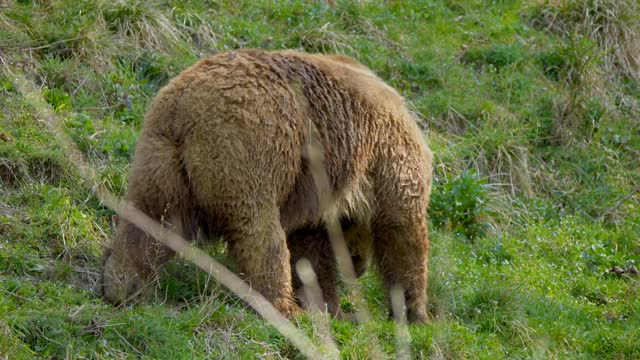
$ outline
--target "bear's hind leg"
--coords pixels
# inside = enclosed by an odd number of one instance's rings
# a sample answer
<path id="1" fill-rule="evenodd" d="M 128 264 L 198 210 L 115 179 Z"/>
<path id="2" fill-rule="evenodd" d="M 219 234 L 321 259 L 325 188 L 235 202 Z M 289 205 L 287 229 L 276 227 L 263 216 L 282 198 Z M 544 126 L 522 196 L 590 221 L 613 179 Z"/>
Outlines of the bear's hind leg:
<path id="1" fill-rule="evenodd" d="M 219 118 L 212 114 L 213 122 L 194 123 L 185 142 L 183 155 L 186 172 L 189 176 L 190 185 L 194 198 L 208 218 L 217 225 L 229 247 L 232 256 L 249 284 L 267 298 L 280 312 L 289 317 L 299 314 L 303 311 L 295 302 L 292 288 L 290 258 L 285 231 L 281 223 L 279 203 L 285 196 L 285 189 L 292 188 L 296 170 L 290 157 L 295 155 L 287 146 L 274 144 L 273 127 L 253 128 L 257 118 L 252 117 L 250 109 L 238 109 L 230 103 L 224 110 L 229 113 Z M 224 120 L 224 116 L 229 116 L 233 121 Z M 236 116 L 248 118 L 237 119 Z"/>
<path id="2" fill-rule="evenodd" d="M 427 321 L 427 315 L 426 311 L 427 299 L 426 289 L 428 272 L 427 267 L 429 247 L 427 226 L 424 218 L 420 216 L 400 217 L 381 217 L 374 221 L 373 228 L 375 238 L 374 255 L 386 289 L 386 298 L 390 300 L 390 291 L 394 285 L 401 285 L 404 290 L 408 321 L 421 323 Z"/>
<path id="3" fill-rule="evenodd" d="M 290 254 L 287 245 L 285 233 L 280 223 L 278 210 L 275 206 L 270 210 L 264 209 L 254 216 L 236 218 L 225 227 L 224 236 L 230 246 L 230 251 L 246 281 L 269 300 L 277 309 L 287 317 L 292 317 L 301 314 L 302 310 L 294 300 L 291 277 Z"/>

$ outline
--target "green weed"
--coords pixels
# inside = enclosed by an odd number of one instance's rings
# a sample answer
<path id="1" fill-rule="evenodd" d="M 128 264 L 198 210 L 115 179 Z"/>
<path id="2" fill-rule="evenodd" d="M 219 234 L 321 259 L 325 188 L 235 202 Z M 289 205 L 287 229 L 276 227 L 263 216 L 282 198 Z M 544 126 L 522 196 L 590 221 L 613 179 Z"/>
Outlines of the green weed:
<path id="1" fill-rule="evenodd" d="M 487 193 L 484 187 L 485 182 L 474 172 L 469 171 L 449 181 L 442 183 L 437 178 L 434 183 L 434 187 L 437 189 L 432 196 L 430 208 L 429 212 L 430 218 L 436 227 L 443 227 L 456 234 L 472 239 L 483 236 L 487 227 L 487 209 L 486 205 L 488 201 Z"/>

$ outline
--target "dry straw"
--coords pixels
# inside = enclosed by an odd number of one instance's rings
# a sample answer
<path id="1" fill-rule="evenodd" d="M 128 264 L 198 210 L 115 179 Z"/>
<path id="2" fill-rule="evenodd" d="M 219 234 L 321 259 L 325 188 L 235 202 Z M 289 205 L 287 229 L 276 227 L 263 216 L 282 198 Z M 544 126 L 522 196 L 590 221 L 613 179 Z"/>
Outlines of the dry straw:
<path id="1" fill-rule="evenodd" d="M 637 16 L 640 11 L 640 3 L 636 0 L 543 0 L 538 3 L 542 5 L 540 15 L 532 20 L 535 25 L 542 25 L 546 30 L 570 37 L 575 33 L 585 36 L 596 43 L 605 51 L 603 65 L 604 69 L 609 73 L 621 73 L 636 80 L 640 80 L 640 20 Z"/>

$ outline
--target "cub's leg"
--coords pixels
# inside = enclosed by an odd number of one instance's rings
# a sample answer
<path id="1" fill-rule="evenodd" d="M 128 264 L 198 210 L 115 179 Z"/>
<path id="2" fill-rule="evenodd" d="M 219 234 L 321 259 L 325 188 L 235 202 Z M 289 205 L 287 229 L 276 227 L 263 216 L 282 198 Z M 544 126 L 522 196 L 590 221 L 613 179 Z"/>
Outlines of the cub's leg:
<path id="1" fill-rule="evenodd" d="M 334 316 L 341 317 L 337 287 L 337 271 L 336 260 L 326 231 L 323 226 L 317 226 L 295 230 L 289 235 L 287 242 L 291 255 L 291 265 L 294 291 L 299 302 L 303 304 L 309 301 L 306 297 L 303 290 L 303 284 L 297 273 L 296 264 L 301 258 L 305 258 L 309 260 L 316 275 L 327 311 Z"/>
<path id="2" fill-rule="evenodd" d="M 327 231 L 324 226 L 317 226 L 299 229 L 288 235 L 288 245 L 291 252 L 291 264 L 293 271 L 293 281 L 294 289 L 299 301 L 303 303 L 307 301 L 302 290 L 303 285 L 297 273 L 295 265 L 300 258 L 306 258 L 311 262 L 313 270 L 316 274 L 328 312 L 337 318 L 346 319 L 353 319 L 350 315 L 343 312 L 340 308 L 337 277 L 338 273 L 336 260 Z M 344 239 L 350 251 L 351 259 L 358 277 L 364 274 L 368 267 L 370 257 L 372 236 L 367 226 L 359 224 L 345 218 L 341 222 Z"/>

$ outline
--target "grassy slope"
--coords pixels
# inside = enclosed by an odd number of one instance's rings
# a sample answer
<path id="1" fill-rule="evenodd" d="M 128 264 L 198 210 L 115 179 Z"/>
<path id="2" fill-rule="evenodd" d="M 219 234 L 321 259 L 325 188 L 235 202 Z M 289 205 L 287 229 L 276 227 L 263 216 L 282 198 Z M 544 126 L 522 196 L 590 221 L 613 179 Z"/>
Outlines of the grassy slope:
<path id="1" fill-rule="evenodd" d="M 601 220 L 597 218 L 638 185 L 640 171 L 639 83 L 622 74 L 612 74 L 600 45 L 582 36 L 585 30 L 561 31 L 562 20 L 572 29 L 571 7 L 559 8 L 555 24 L 545 23 L 554 7 L 510 1 L 417 1 L 362 4 L 342 0 L 332 7 L 317 3 L 257 1 L 165 1 L 152 6 L 145 2 L 9 1 L 0 10 L 0 57 L 41 84 L 41 94 L 65 120 L 70 133 L 109 186 L 120 195 L 124 192 L 128 164 L 147 103 L 165 82 L 202 55 L 238 47 L 303 48 L 308 51 L 341 52 L 357 57 L 405 95 L 423 118 L 437 161 L 432 217 L 433 223 L 430 294 L 433 322 L 410 328 L 415 357 L 478 358 L 640 358 L 640 302 L 638 277 L 609 275 L 607 268 L 640 263 L 640 213 L 637 194 Z M 0 235 L 0 353 L 13 358 L 49 357 L 250 358 L 295 358 L 300 356 L 276 331 L 241 305 L 233 296 L 178 259 L 170 264 L 155 297 L 140 305 L 113 309 L 90 292 L 99 271 L 100 251 L 112 232 L 109 213 L 93 199 L 36 113 L 19 92 L 9 71 L 0 73 Z M 362 282 L 376 321 L 363 329 L 346 322 L 331 322 L 344 358 L 366 358 L 371 335 L 377 337 L 387 353 L 394 354 L 393 325 L 385 319 L 378 282 L 369 274 Z M 209 253 L 224 260 L 224 249 L 212 247 Z M 305 317 L 299 325 L 311 334 L 314 328 Z"/>

